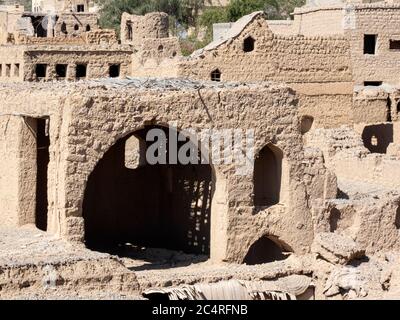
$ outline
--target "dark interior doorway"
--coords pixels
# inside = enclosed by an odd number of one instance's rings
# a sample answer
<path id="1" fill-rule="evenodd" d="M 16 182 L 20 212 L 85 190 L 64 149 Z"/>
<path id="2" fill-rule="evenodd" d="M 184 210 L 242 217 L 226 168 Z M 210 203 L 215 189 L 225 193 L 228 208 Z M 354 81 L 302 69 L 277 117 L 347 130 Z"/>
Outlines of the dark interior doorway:
<path id="1" fill-rule="evenodd" d="M 45 18 L 45 16 L 32 16 L 31 19 L 32 19 L 32 23 L 36 37 L 47 37 L 47 21 Z"/>
<path id="2" fill-rule="evenodd" d="M 287 258 L 288 256 L 284 254 L 284 252 L 293 251 L 288 248 L 284 248 L 282 244 L 281 244 L 276 240 L 272 238 L 267 236 L 263 236 L 254 243 L 250 248 L 243 262 L 248 265 L 254 265 L 268 263 L 283 260 Z"/>
<path id="3" fill-rule="evenodd" d="M 161 164 L 151 165 L 147 162 L 135 169 L 129 169 L 125 167 L 125 143 L 132 135 L 119 140 L 104 156 L 98 163 L 88 180 L 83 203 L 83 215 L 85 223 L 85 239 L 87 247 L 94 250 L 109 252 L 126 243 L 149 248 L 161 248 L 180 251 L 191 254 L 209 255 L 210 239 L 210 233 L 212 173 L 210 165 L 196 164 L 183 165 Z M 134 133 L 135 137 L 145 142 L 147 132 L 153 128 L 158 128 L 164 131 L 168 138 L 168 129 L 154 126 L 149 126 Z M 151 143 L 144 143 L 146 150 Z"/>
<path id="4" fill-rule="evenodd" d="M 37 136 L 37 167 L 36 200 L 36 208 L 35 215 L 36 227 L 46 232 L 47 228 L 48 204 L 48 198 L 47 194 L 48 186 L 48 176 L 49 152 L 50 140 L 48 131 L 49 127 L 49 120 L 40 118 L 36 119 L 37 123 L 36 138 Z"/>
<path id="5" fill-rule="evenodd" d="M 278 148 L 270 144 L 269 144 L 260 151 L 255 161 L 253 178 L 254 186 L 254 205 L 261 207 L 270 206 L 278 204 L 280 200 L 281 181 L 282 171 L 282 162 L 283 154 Z"/>

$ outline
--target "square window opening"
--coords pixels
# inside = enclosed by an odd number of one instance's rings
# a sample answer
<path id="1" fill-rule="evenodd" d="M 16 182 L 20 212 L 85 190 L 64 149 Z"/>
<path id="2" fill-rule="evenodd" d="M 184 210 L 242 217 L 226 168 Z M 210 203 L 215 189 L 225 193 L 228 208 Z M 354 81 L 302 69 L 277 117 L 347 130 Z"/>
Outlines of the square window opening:
<path id="1" fill-rule="evenodd" d="M 112 64 L 114 65 L 110 65 L 109 70 L 109 76 L 112 78 L 116 78 L 120 76 L 120 65 L 118 64 Z"/>
<path id="2" fill-rule="evenodd" d="M 367 34 L 365 34 L 364 37 L 364 54 L 368 54 L 375 55 L 376 53 L 377 35 Z"/>
<path id="3" fill-rule="evenodd" d="M 46 78 L 47 70 L 47 65 L 45 64 L 37 64 L 36 67 L 35 71 L 36 77 L 37 79 L 41 79 Z"/>
<path id="4" fill-rule="evenodd" d="M 6 68 L 5 73 L 6 73 L 6 77 L 10 77 L 11 73 L 11 64 L 6 64 Z"/>
<path id="5" fill-rule="evenodd" d="M 364 84 L 364 86 L 380 86 L 382 85 L 382 81 L 365 81 Z"/>
<path id="6" fill-rule="evenodd" d="M 15 64 L 14 67 L 14 75 L 15 77 L 19 77 L 20 71 L 20 64 Z"/>
<path id="7" fill-rule="evenodd" d="M 87 65 L 85 64 L 78 64 L 76 67 L 76 77 L 77 79 L 86 78 L 87 76 Z"/>
<path id="8" fill-rule="evenodd" d="M 211 73 L 211 81 L 213 81 L 220 82 L 221 80 L 221 73 L 219 69 L 215 69 L 217 70 L 213 70 Z"/>
<path id="9" fill-rule="evenodd" d="M 65 64 L 57 64 L 56 67 L 56 74 L 57 78 L 65 78 L 67 74 L 67 65 Z"/>
<path id="10" fill-rule="evenodd" d="M 400 52 L 400 40 L 390 40 L 389 43 L 389 49 L 392 50 L 399 50 Z"/>

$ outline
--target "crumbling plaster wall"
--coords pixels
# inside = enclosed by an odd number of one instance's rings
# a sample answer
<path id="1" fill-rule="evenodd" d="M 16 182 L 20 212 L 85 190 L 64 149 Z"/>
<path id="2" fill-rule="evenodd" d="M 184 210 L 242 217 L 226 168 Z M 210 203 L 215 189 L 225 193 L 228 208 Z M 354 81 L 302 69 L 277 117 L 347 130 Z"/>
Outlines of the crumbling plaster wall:
<path id="1" fill-rule="evenodd" d="M 114 47 L 116 52 L 121 47 L 117 47 L 118 42 L 115 30 L 103 29 L 90 30 L 92 31 L 85 32 L 78 36 L 67 37 L 64 35 L 59 35 L 52 37 L 40 37 L 28 36 L 24 34 L 16 34 L 14 40 L 13 44 L 27 44 L 42 45 L 47 48 L 52 45 L 95 45 L 110 46 Z"/>
<path id="2" fill-rule="evenodd" d="M 17 20 L 21 17 L 22 14 L 24 9 L 23 6 L 15 7 L 11 6 L 7 6 L 9 7 L 5 10 L 0 11 L 0 43 L 5 43 L 7 42 L 8 34 L 13 32 L 16 31 Z"/>
<path id="3" fill-rule="evenodd" d="M 58 18 L 54 27 L 54 36 L 77 36 L 85 32 L 99 29 L 98 20 L 98 15 L 91 13 L 71 13 L 65 12 L 58 14 Z M 65 24 L 65 31 L 62 30 L 62 25 Z"/>
<path id="4" fill-rule="evenodd" d="M 32 85 L 18 84 L 2 88 L 0 94 L 6 107 L 13 110 L 34 110 L 42 116 L 47 114 L 50 118 L 49 206 L 48 226 L 50 231 L 72 241 L 83 241 L 82 203 L 87 179 L 97 163 L 108 149 L 120 138 L 150 123 L 166 124 L 177 119 L 179 129 L 194 127 L 198 129 L 209 128 L 255 128 L 255 145 L 257 151 L 269 143 L 273 143 L 283 151 L 285 166 L 284 192 L 283 202 L 273 207 L 255 210 L 252 197 L 253 189 L 252 174 L 237 177 L 233 165 L 214 165 L 215 196 L 213 200 L 212 219 L 211 258 L 215 261 L 227 260 L 241 262 L 251 244 L 264 235 L 272 235 L 299 253 L 307 252 L 313 238 L 310 207 L 307 201 L 309 189 L 315 194 L 311 197 L 322 198 L 329 193 L 321 187 L 329 175 L 317 167 L 312 170 L 314 176 L 307 185 L 304 181 L 305 167 L 313 168 L 313 161 L 304 160 L 297 110 L 297 101 L 292 91 L 285 87 L 277 85 L 264 85 L 249 87 L 216 88 L 168 90 L 131 88 L 127 85 L 122 88 L 93 83 L 89 85 L 84 83 L 62 85 L 38 83 L 32 90 Z"/>
<path id="5" fill-rule="evenodd" d="M 398 213 L 400 202 L 400 198 L 398 194 L 390 194 L 371 197 L 366 197 L 359 199 L 342 199 L 322 201 L 314 201 L 312 210 L 315 229 L 315 233 L 326 232 L 333 232 L 350 237 L 357 242 L 364 251 L 368 254 L 377 254 L 388 251 L 400 249 L 400 234 L 398 226 Z"/>
<path id="6" fill-rule="evenodd" d="M 353 90 L 353 83 L 308 84 L 291 84 L 291 87 L 298 93 L 300 110 L 299 111 L 302 116 L 311 116 L 314 120 L 313 128 L 334 128 L 344 125 L 369 124 L 387 122 L 390 114 L 393 120 L 396 120 L 398 116 L 396 98 L 388 105 L 389 94 L 381 89 L 373 87 L 359 90 L 360 89 Z"/>
<path id="7" fill-rule="evenodd" d="M 271 96 L 261 99 L 269 90 L 261 89 L 259 94 L 251 90 L 237 90 L 216 92 L 212 90 L 200 91 L 204 106 L 197 91 L 184 91 L 173 93 L 164 92 L 161 96 L 156 93 L 157 101 L 152 97 L 138 99 L 137 95 L 128 94 L 123 98 L 117 92 L 98 92 L 98 97 L 91 97 L 84 103 L 92 106 L 86 111 L 80 98 L 74 113 L 71 125 L 77 133 L 83 128 L 90 129 L 91 137 L 86 143 L 93 144 L 94 148 L 80 146 L 80 150 L 88 150 L 87 154 L 70 154 L 76 161 L 68 164 L 68 168 L 73 166 L 77 172 L 66 178 L 73 181 L 73 186 L 67 182 L 67 200 L 70 205 L 67 209 L 67 216 L 80 216 L 80 209 L 85 181 L 97 162 L 108 148 L 119 138 L 141 127 L 147 122 L 166 124 L 170 121 L 178 119 L 179 129 L 194 127 L 199 129 L 210 126 L 224 128 L 238 128 L 237 120 L 241 119 L 241 128 L 255 127 L 257 133 L 263 128 L 262 138 L 256 141 L 257 149 L 275 139 L 277 144 L 287 155 L 288 160 L 292 165 L 293 152 L 288 150 L 288 144 L 293 148 L 300 137 L 295 131 L 298 123 L 294 123 L 296 108 L 285 103 L 289 97 L 280 102 L 278 98 L 288 94 L 278 88 L 273 99 Z M 253 222 L 254 218 L 252 203 L 252 176 L 239 177 L 235 176 L 232 167 L 215 166 L 214 170 L 226 181 L 227 195 L 227 225 L 219 226 L 219 234 L 224 228 L 228 238 L 227 251 L 215 258 L 215 253 L 219 244 L 214 243 L 216 235 L 212 235 L 211 254 L 213 259 L 226 259 L 231 260 L 243 258 L 249 248 L 243 244 L 243 238 L 250 242 L 255 241 L 254 234 L 262 232 Z M 286 232 L 276 236 L 284 238 L 289 237 L 286 241 L 294 245 L 295 250 L 306 249 L 306 235 L 303 239 L 303 243 L 298 243 Z M 290 219 L 307 220 L 307 209 L 290 213 Z M 113 122 L 109 115 L 109 107 L 120 111 Z M 76 139 L 83 139 L 78 135 L 69 137 L 71 146 L 76 144 Z M 266 132 L 267 122 L 272 116 L 275 120 L 275 125 L 268 128 Z M 260 111 L 264 114 L 262 123 L 259 120 Z M 298 201 L 304 205 L 304 201 L 294 197 L 293 202 Z M 268 232 L 264 224 L 263 233 Z M 248 105 L 255 105 L 249 110 Z M 64 232 L 72 233 L 73 229 Z M 205 109 L 205 105 L 208 110 L 209 117 Z M 266 108 L 269 104 L 275 106 Z M 88 117 L 93 120 L 88 122 Z"/>
<path id="8" fill-rule="evenodd" d="M 230 39 L 216 47 L 211 44 L 203 49 L 196 52 L 180 63 L 180 74 L 185 77 L 207 80 L 211 79 L 210 73 L 217 68 L 220 72 L 222 81 L 258 81 L 273 80 L 291 83 L 304 82 L 351 82 L 350 50 L 349 45 L 344 36 L 318 37 L 307 37 L 295 35 L 289 36 L 275 35 L 271 32 L 263 15 L 259 14 L 254 16 L 252 21 L 247 24 L 237 37 Z M 244 52 L 243 47 L 244 40 L 250 36 L 255 40 L 255 49 L 250 52 Z"/>
<path id="9" fill-rule="evenodd" d="M 349 184 L 354 183 L 364 184 L 374 186 L 378 190 L 398 190 L 400 187 L 400 154 L 395 153 L 391 154 L 385 154 L 371 153 L 365 148 L 359 130 L 366 126 L 359 123 L 357 131 L 350 127 L 342 127 L 334 129 L 316 129 L 308 132 L 305 139 L 306 145 L 320 148 L 323 152 L 326 166 L 336 174 L 340 184 L 353 189 Z M 368 188 L 363 191 L 368 194 Z M 363 189 L 358 191 L 362 193 Z"/>
<path id="10" fill-rule="evenodd" d="M 141 42 L 141 47 L 136 50 L 135 51 L 132 57 L 132 76 L 139 77 L 156 77 L 160 78 L 167 77 L 173 77 L 178 75 L 178 63 L 181 52 L 179 41 L 175 36 L 170 38 L 163 38 L 143 39 Z"/>
<path id="11" fill-rule="evenodd" d="M 121 21 L 121 43 L 133 46 L 132 65 L 132 76 L 139 77 L 156 77 L 160 78 L 167 77 L 174 77 L 178 76 L 178 62 L 181 55 L 181 51 L 178 37 L 169 37 L 169 18 L 167 14 L 159 12 L 153 12 L 143 16 L 131 15 L 127 13 L 123 13 Z"/>
<path id="12" fill-rule="evenodd" d="M 336 83 L 298 83 L 289 85 L 296 91 L 299 98 L 299 112 L 301 116 L 312 117 L 314 121 L 313 128 L 330 128 L 354 122 L 353 113 L 353 87 L 352 83 L 346 82 L 338 82 Z"/>
<path id="13" fill-rule="evenodd" d="M 149 38 L 154 39 L 169 38 L 169 19 L 168 14 L 159 12 L 155 12 L 149 13 L 143 16 L 136 15 L 132 15 L 124 12 L 121 18 L 121 44 L 130 44 L 136 46 L 140 46 L 143 39 Z"/>
<path id="14" fill-rule="evenodd" d="M 191 56 L 182 60 L 179 64 L 179 75 L 190 78 L 210 80 L 212 71 L 219 69 L 221 76 L 221 81 L 239 81 L 250 82 L 271 80 L 289 83 L 298 92 L 300 111 L 301 115 L 312 116 L 315 120 L 315 127 L 332 127 L 351 122 L 353 117 L 353 92 L 352 73 L 350 63 L 350 47 L 343 35 L 321 36 L 306 37 L 297 35 L 282 35 L 272 33 L 262 13 L 258 15 L 253 14 L 254 18 L 244 28 L 238 35 L 217 46 L 211 45 L 202 50 L 197 51 Z M 244 40 L 250 36 L 255 40 L 255 47 L 253 52 L 244 52 L 243 48 Z"/>
<path id="15" fill-rule="evenodd" d="M 367 254 L 375 254 L 383 251 L 398 250 L 400 237 L 399 227 L 400 195 L 398 191 L 400 187 L 400 152 L 398 136 L 399 127 L 398 123 L 365 124 L 359 123 L 352 126 L 343 126 L 339 128 L 325 129 L 314 129 L 305 134 L 305 145 L 311 148 L 317 148 L 322 154 L 324 164 L 337 178 L 337 199 L 323 201 L 319 199 L 312 200 L 312 213 L 315 233 L 328 232 L 334 232 L 347 236 L 356 241 Z M 389 126 L 393 141 L 389 146 L 387 154 L 372 153 L 365 147 L 362 139 L 364 130 L 376 126 Z M 378 135 L 377 143 L 382 139 L 391 138 Z"/>

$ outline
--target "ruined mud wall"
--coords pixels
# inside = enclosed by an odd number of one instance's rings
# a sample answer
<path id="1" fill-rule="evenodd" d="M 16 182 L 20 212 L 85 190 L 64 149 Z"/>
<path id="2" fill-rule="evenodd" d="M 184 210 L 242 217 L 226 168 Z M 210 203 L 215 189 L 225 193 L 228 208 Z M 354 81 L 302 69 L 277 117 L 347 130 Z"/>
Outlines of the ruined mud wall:
<path id="1" fill-rule="evenodd" d="M 312 117 L 314 121 L 313 126 L 316 128 L 330 128 L 348 124 L 353 122 L 352 114 L 353 114 L 352 104 L 353 100 L 351 94 L 299 94 L 300 110 L 300 115 L 305 116 Z"/>
<path id="2" fill-rule="evenodd" d="M 9 33 L 12 33 L 16 31 L 17 26 L 17 22 L 20 18 L 21 17 L 23 12 L 22 8 L 15 8 L 15 10 L 12 9 L 7 11 L 0 11 L 0 43 L 3 44 L 7 43 L 9 39 Z"/>
<path id="3" fill-rule="evenodd" d="M 99 29 L 98 22 L 98 15 L 89 13 L 60 13 L 54 27 L 54 36 L 77 36 L 85 32 Z"/>
<path id="4" fill-rule="evenodd" d="M 30 44 L 47 46 L 56 45 L 86 45 L 90 44 L 106 46 L 116 46 L 118 42 L 116 34 L 114 30 L 102 29 L 97 29 L 91 31 L 85 32 L 79 35 L 70 37 L 66 37 L 65 35 L 60 35 L 53 37 L 37 37 L 29 36 L 22 34 L 15 34 L 14 44 Z"/>
<path id="5" fill-rule="evenodd" d="M 323 152 L 327 167 L 334 171 L 339 180 L 364 184 L 370 184 L 380 189 L 395 190 L 399 189 L 400 166 L 399 162 L 400 154 L 397 147 L 388 140 L 393 141 L 393 131 L 392 124 L 388 123 L 368 125 L 359 124 L 355 126 L 356 130 L 350 127 L 343 127 L 329 130 L 319 129 L 313 130 L 307 133 L 307 145 L 320 148 Z M 376 143 L 376 151 L 374 151 L 371 140 L 374 136 Z M 385 143 L 386 140 L 386 146 L 378 148 L 380 143 Z M 391 134 L 387 132 L 390 128 Z M 367 147 L 372 148 L 371 152 Z"/>
<path id="6" fill-rule="evenodd" d="M 80 203 L 78 199 L 82 199 L 84 182 L 96 163 L 110 146 L 115 143 L 117 137 L 122 137 L 128 133 L 143 126 L 144 122 L 154 119 L 154 123 L 167 123 L 171 120 L 179 119 L 179 128 L 185 128 L 193 126 L 200 128 L 208 127 L 212 123 L 213 127 L 237 127 L 237 121 L 232 122 L 240 109 L 242 128 L 253 127 L 258 131 L 265 127 L 262 123 L 275 114 L 277 121 L 273 127 L 269 126 L 268 133 L 263 129 L 263 134 L 256 143 L 260 147 L 269 140 L 275 140 L 277 145 L 285 151 L 290 165 L 294 154 L 287 149 L 288 145 L 294 146 L 296 139 L 289 138 L 297 126 L 293 116 L 296 109 L 292 107 L 284 107 L 280 99 L 260 98 L 264 95 L 263 90 L 257 94 L 251 90 L 239 90 L 223 90 L 218 93 L 212 90 L 201 90 L 200 96 L 196 91 L 165 92 L 160 96 L 154 92 L 158 98 L 156 103 L 151 96 L 146 97 L 128 94 L 122 100 L 116 92 L 97 92 L 97 96 L 88 97 L 88 103 L 93 106 L 86 111 L 80 106 L 81 102 L 76 101 L 78 109 L 74 112 L 71 124 L 75 132 L 81 132 L 83 123 L 89 124 L 83 118 L 91 118 L 90 130 L 92 137 L 83 144 L 81 150 L 86 149 L 90 152 L 84 155 L 74 154 L 70 155 L 80 161 L 68 163 L 68 167 L 72 166 L 76 168 L 77 173 L 69 177 L 68 181 L 75 181 L 74 186 L 67 184 L 67 190 L 70 216 L 80 216 Z M 222 219 L 219 225 L 211 227 L 215 230 L 211 237 L 215 242 L 216 237 L 226 238 L 227 243 L 211 243 L 211 256 L 222 255 L 231 259 L 243 258 L 250 244 L 255 241 L 254 237 L 267 232 L 267 226 L 257 228 L 257 233 L 247 231 L 254 229 L 253 219 L 263 219 L 259 216 L 252 218 L 252 181 L 251 176 L 241 177 L 235 177 L 231 168 L 215 167 L 218 177 L 215 182 L 217 186 L 216 192 L 222 199 L 226 198 L 218 206 L 224 203 L 229 204 L 227 208 L 213 208 L 220 214 L 214 214 L 215 219 Z M 121 110 L 122 105 L 131 106 L 124 112 L 119 112 L 115 119 L 115 124 L 111 126 L 109 115 L 106 125 L 103 121 L 108 108 L 115 110 Z M 78 134 L 68 138 L 71 144 L 75 144 L 82 136 Z M 239 245 L 237 237 L 243 238 L 244 233 L 249 235 L 247 241 Z M 279 229 L 274 231 L 284 238 L 284 222 Z M 257 105 L 257 112 L 253 109 L 238 107 L 253 104 Z M 270 210 L 283 214 L 286 210 L 281 207 Z M 93 142 L 96 149 L 83 147 L 88 143 Z M 226 111 L 221 110 L 229 110 L 233 117 L 230 121 L 226 116 Z M 300 220 L 307 219 L 304 211 L 296 213 L 302 216 Z M 261 124 L 260 120 L 260 111 L 264 113 Z M 294 203 L 303 200 L 291 198 Z M 276 95 L 285 94 L 282 90 Z M 137 112 L 140 110 L 149 110 L 146 112 Z M 65 230 L 68 234 L 73 230 Z M 271 104 L 276 107 L 266 107 Z M 109 131 L 106 136 L 104 130 Z M 78 188 L 77 181 L 81 181 Z M 221 230 L 226 230 L 221 235 Z M 288 238 L 286 241 L 292 243 Z M 93 121 L 95 116 L 97 120 Z"/>
<path id="7" fill-rule="evenodd" d="M 302 116 L 308 116 L 314 119 L 313 128 L 333 128 L 345 125 L 364 123 L 377 123 L 386 122 L 390 114 L 397 117 L 396 104 L 396 99 L 392 103 L 388 99 L 388 94 L 382 90 L 377 88 L 370 88 L 366 89 L 360 88 L 353 89 L 353 83 L 349 82 L 344 82 L 340 83 L 318 84 L 307 83 L 301 84 L 291 84 L 291 87 L 298 93 L 300 110 L 299 111 Z"/>
<path id="8" fill-rule="evenodd" d="M 353 104 L 353 123 L 380 123 L 388 121 L 391 117 L 391 112 L 396 113 L 396 106 L 394 105 L 392 106 L 387 93 L 382 90 L 371 88 L 359 91 L 356 91 L 354 95 Z"/>
<path id="9" fill-rule="evenodd" d="M 338 186 L 338 199 L 324 201 L 314 200 L 312 212 L 314 221 L 315 232 L 332 232 L 350 237 L 356 241 L 367 253 L 372 254 L 384 251 L 399 249 L 400 229 L 399 217 L 400 213 L 399 189 L 400 169 L 399 162 L 400 156 L 399 145 L 395 142 L 389 143 L 398 127 L 392 128 L 393 124 L 389 123 L 371 125 L 359 124 L 354 127 L 342 127 L 334 129 L 319 129 L 311 130 L 305 137 L 306 145 L 321 150 L 325 165 L 337 176 Z M 381 144 L 387 142 L 387 154 L 367 149 L 373 147 L 382 152 Z M 370 145 L 371 138 L 377 142 L 376 146 Z"/>
<path id="10" fill-rule="evenodd" d="M 177 119 L 179 129 L 194 127 L 198 129 L 207 128 L 255 128 L 255 144 L 257 152 L 270 142 L 283 151 L 284 156 L 281 189 L 281 203 L 268 208 L 256 209 L 253 204 L 253 175 L 238 176 L 233 165 L 214 165 L 213 182 L 215 186 L 211 209 L 211 258 L 217 261 L 226 260 L 242 262 L 250 246 L 262 236 L 273 236 L 297 253 L 308 252 L 313 236 L 310 209 L 304 195 L 313 192 L 313 197 L 320 198 L 329 193 L 321 189 L 324 184 L 317 181 L 326 179 L 325 173 L 313 165 L 314 160 L 307 161 L 308 173 L 312 175 L 311 183 L 304 184 L 305 166 L 301 165 L 303 156 L 295 96 L 288 88 L 280 86 L 270 86 L 211 88 L 198 89 L 180 84 L 168 84 L 168 90 L 155 87 L 143 89 L 141 84 L 136 81 L 115 87 L 94 82 L 75 84 L 34 84 L 36 90 L 32 90 L 32 84 L 20 84 L 2 88 L 0 92 L 4 104 L 17 110 L 26 109 L 35 110 L 41 115 L 50 113 L 50 126 L 49 203 L 49 231 L 60 234 L 65 238 L 76 241 L 82 240 L 84 232 L 82 213 L 82 202 L 87 180 L 95 165 L 117 140 L 149 123 L 164 124 Z M 56 92 L 61 95 L 45 100 L 47 96 L 52 96 Z"/>
<path id="11" fill-rule="evenodd" d="M 169 34 L 169 18 L 166 13 L 156 12 L 149 13 L 143 16 L 135 15 L 131 15 L 126 12 L 122 14 L 121 23 L 121 44 L 130 44 L 136 46 L 140 46 L 143 39 L 150 38 L 168 38 Z"/>
<path id="12" fill-rule="evenodd" d="M 180 56 L 181 58 L 181 51 L 179 41 L 177 37 L 169 37 L 169 17 L 166 13 L 153 12 L 143 16 L 131 15 L 127 13 L 123 13 L 121 23 L 121 43 L 133 46 L 134 50 L 132 57 L 132 76 L 145 77 L 173 77 L 178 75 L 178 70 L 177 63 Z"/>
<path id="13" fill-rule="evenodd" d="M 132 76 L 145 77 L 156 77 L 160 78 L 165 77 L 173 77 L 178 75 L 178 70 L 177 63 L 181 55 L 181 51 L 178 38 L 173 37 L 169 38 L 164 38 L 160 39 L 156 38 L 150 39 L 143 39 L 141 42 L 141 47 L 132 55 Z"/>
<path id="14" fill-rule="evenodd" d="M 74 80 L 77 78 L 76 65 L 86 65 L 86 78 L 103 78 L 110 77 L 110 65 L 119 65 L 120 74 L 119 77 L 124 77 L 131 74 L 131 51 L 127 49 L 118 51 L 101 47 L 89 46 L 84 47 L 82 46 L 61 46 L 58 48 L 54 46 L 47 50 L 41 47 L 30 46 L 24 57 L 24 74 L 23 76 L 25 81 L 33 81 L 37 80 L 35 72 L 37 63 L 46 65 L 46 76 L 43 80 L 57 79 L 56 69 L 56 65 L 66 65 L 67 69 L 66 80 Z"/>
<path id="15" fill-rule="evenodd" d="M 267 22 L 262 15 L 257 15 L 237 36 L 218 45 L 214 43 L 196 52 L 180 64 L 180 74 L 186 77 L 207 80 L 211 80 L 211 73 L 217 69 L 221 72 L 221 81 L 257 81 L 274 80 L 288 82 L 351 82 L 350 52 L 349 44 L 343 36 L 320 37 L 312 37 L 275 35 L 269 30 Z M 254 50 L 245 53 L 244 42 L 250 35 L 254 41 Z"/>

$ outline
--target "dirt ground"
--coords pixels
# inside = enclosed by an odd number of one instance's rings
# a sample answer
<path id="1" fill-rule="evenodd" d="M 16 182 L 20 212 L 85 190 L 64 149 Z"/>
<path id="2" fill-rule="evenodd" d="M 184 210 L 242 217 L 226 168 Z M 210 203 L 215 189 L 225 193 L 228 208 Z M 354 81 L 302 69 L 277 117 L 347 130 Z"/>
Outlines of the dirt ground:
<path id="1" fill-rule="evenodd" d="M 268 283 L 294 275 L 310 277 L 317 299 L 359 299 L 394 298 L 399 296 L 398 286 L 400 275 L 397 255 L 388 253 L 379 257 L 365 257 L 346 265 L 337 265 L 323 259 L 318 259 L 312 254 L 299 257 L 293 255 L 282 261 L 252 266 L 236 264 L 212 264 L 203 256 L 195 256 L 162 249 L 138 248 L 128 244 L 121 248 L 116 255 L 96 252 L 87 249 L 82 245 L 73 245 L 36 229 L 33 225 L 17 229 L 0 228 L 0 299 L 83 299 L 108 300 L 143 299 L 142 292 L 149 289 L 168 288 L 199 284 L 217 284 L 225 281 L 236 280 L 254 283 Z"/>

